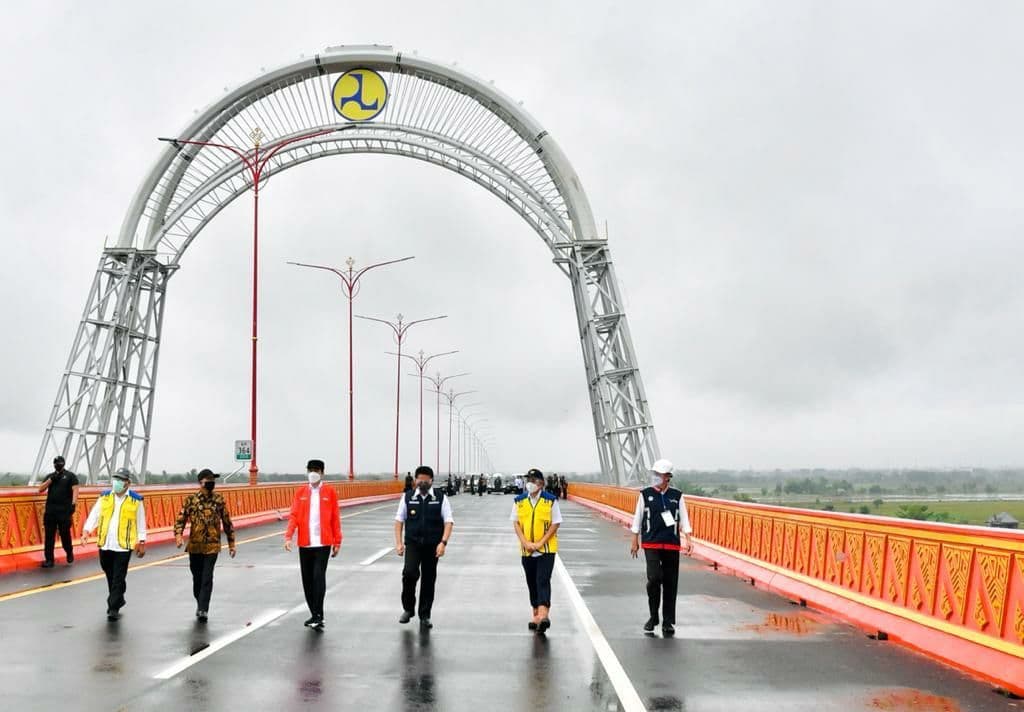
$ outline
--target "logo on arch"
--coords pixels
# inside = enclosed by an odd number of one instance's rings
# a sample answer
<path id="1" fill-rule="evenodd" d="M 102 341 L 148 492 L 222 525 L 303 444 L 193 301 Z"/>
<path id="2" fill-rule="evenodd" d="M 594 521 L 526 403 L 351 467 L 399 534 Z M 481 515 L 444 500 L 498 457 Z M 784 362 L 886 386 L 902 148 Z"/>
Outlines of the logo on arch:
<path id="1" fill-rule="evenodd" d="M 357 122 L 371 120 L 382 112 L 388 98 L 388 87 L 383 77 L 372 69 L 352 69 L 341 75 L 334 84 L 332 91 L 332 100 L 335 110 L 347 120 Z"/>

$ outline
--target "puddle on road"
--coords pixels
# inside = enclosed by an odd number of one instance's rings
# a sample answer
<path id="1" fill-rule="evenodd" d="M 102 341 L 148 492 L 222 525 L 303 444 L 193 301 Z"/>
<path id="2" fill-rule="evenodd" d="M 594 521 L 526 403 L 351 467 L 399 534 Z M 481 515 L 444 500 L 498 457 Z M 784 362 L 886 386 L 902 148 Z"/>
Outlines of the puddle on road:
<path id="1" fill-rule="evenodd" d="M 807 613 L 788 614 L 784 613 L 768 613 L 763 623 L 746 625 L 743 629 L 761 633 L 787 633 L 795 635 L 807 635 L 817 632 L 825 622 Z"/>
<path id="2" fill-rule="evenodd" d="M 873 695 L 867 705 L 867 709 L 880 710 L 890 712 L 961 712 L 961 708 L 957 702 L 949 698 L 929 694 L 919 690 L 909 689 L 901 689 L 880 692 Z"/>

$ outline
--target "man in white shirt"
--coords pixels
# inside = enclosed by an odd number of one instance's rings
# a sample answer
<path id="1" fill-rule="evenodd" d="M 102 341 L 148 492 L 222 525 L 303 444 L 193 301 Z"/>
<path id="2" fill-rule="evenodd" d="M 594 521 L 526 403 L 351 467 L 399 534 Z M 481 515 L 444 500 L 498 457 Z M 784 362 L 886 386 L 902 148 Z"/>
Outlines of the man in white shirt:
<path id="1" fill-rule="evenodd" d="M 89 539 L 98 528 L 97 544 L 99 549 L 100 565 L 106 576 L 108 585 L 107 616 L 111 622 L 120 619 L 120 609 L 125 605 L 126 577 L 132 550 L 140 557 L 145 555 L 146 523 L 143 496 L 130 489 L 130 475 L 127 470 L 122 469 L 112 476 L 111 489 L 103 492 L 93 506 L 83 527 L 83 540 Z"/>
<path id="2" fill-rule="evenodd" d="M 394 524 L 395 549 L 398 555 L 405 557 L 402 578 L 402 601 L 403 611 L 398 622 L 405 624 L 409 622 L 416 611 L 420 619 L 421 629 L 432 629 L 431 613 L 434 596 L 438 562 L 445 554 L 454 522 L 449 500 L 440 489 L 433 488 L 433 469 L 427 466 L 419 466 L 415 473 L 416 488 L 404 493 L 399 504 Z M 421 576 L 419 607 L 416 606 L 416 585 Z"/>

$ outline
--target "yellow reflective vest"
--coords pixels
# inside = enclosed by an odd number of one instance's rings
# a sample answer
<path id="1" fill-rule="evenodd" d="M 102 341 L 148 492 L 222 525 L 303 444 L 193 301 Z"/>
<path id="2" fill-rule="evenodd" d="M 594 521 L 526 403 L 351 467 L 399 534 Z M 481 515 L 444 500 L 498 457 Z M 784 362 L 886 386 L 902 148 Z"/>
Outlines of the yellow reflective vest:
<path id="1" fill-rule="evenodd" d="M 515 502 L 517 518 L 527 540 L 533 542 L 540 541 L 552 524 L 552 511 L 557 499 L 554 495 L 546 491 L 542 491 L 535 506 L 527 493 L 515 497 Z M 545 544 L 543 548 L 538 551 L 542 553 L 556 553 L 558 546 L 556 533 Z M 530 556 L 532 552 L 521 549 L 522 556 Z"/>
<path id="2" fill-rule="evenodd" d="M 116 524 L 118 545 L 127 550 L 133 549 L 138 541 L 137 518 L 138 509 L 143 500 L 143 496 L 133 491 L 129 490 L 119 509 L 119 519 Z M 98 530 L 98 541 L 100 548 L 105 544 L 115 505 L 115 496 L 112 491 L 106 491 L 100 495 L 100 520 Z"/>

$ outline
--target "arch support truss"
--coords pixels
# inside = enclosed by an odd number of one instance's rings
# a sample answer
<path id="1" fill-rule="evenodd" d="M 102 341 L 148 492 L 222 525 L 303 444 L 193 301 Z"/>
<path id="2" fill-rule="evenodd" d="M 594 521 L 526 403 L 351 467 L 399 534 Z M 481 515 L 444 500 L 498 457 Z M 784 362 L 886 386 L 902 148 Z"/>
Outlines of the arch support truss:
<path id="1" fill-rule="evenodd" d="M 333 48 L 320 55 L 269 72 L 232 91 L 198 115 L 178 138 L 244 147 L 251 128 L 260 127 L 270 142 L 297 139 L 270 159 L 269 176 L 321 157 L 359 153 L 399 155 L 427 162 L 461 174 L 496 195 L 520 215 L 545 242 L 572 289 L 600 462 L 605 481 L 621 484 L 639 483 L 659 451 L 607 243 L 597 236 L 589 203 L 574 170 L 553 138 L 515 102 L 485 82 L 454 68 L 376 46 Z M 144 478 L 148 460 L 160 339 L 167 284 L 191 242 L 226 205 L 252 187 L 234 152 L 179 143 L 168 145 L 138 189 L 127 213 L 116 246 L 103 251 L 32 473 L 34 482 L 51 455 L 64 454 L 68 467 L 95 483 L 123 467 Z M 348 122 L 335 113 L 331 89 L 338 77 L 353 69 L 370 69 L 383 75 L 389 93 L 380 115 L 364 123 Z"/>

